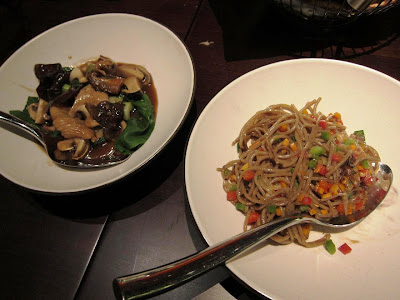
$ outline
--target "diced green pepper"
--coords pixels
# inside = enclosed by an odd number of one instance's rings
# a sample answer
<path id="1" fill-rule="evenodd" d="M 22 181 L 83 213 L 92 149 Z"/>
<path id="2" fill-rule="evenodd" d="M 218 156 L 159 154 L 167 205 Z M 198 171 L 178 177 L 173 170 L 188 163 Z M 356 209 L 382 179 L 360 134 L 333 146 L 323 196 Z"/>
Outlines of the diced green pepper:
<path id="1" fill-rule="evenodd" d="M 277 208 L 277 206 L 275 205 L 269 205 L 267 209 L 269 213 L 275 213 Z"/>
<path id="2" fill-rule="evenodd" d="M 323 131 L 322 133 L 321 131 L 321 138 L 326 141 L 330 140 L 332 135 L 331 134 L 331 133 L 327 131 Z"/>
<path id="3" fill-rule="evenodd" d="M 300 210 L 301 212 L 305 212 L 309 210 L 309 206 L 307 205 L 300 205 Z"/>
<path id="4" fill-rule="evenodd" d="M 225 169 L 224 171 L 224 175 L 225 177 L 229 175 L 230 172 L 229 169 Z"/>
<path id="5" fill-rule="evenodd" d="M 313 169 L 315 168 L 318 162 L 316 159 L 311 159 L 313 160 L 309 160 L 308 163 L 308 168 Z"/>
<path id="6" fill-rule="evenodd" d="M 324 245 L 325 249 L 331 254 L 333 255 L 336 251 L 336 249 L 335 245 L 332 240 L 328 240 Z"/>
<path id="7" fill-rule="evenodd" d="M 354 131 L 354 135 L 356 135 L 358 139 L 364 142 L 365 142 L 365 135 L 364 130 L 357 130 L 359 131 Z"/>
<path id="8" fill-rule="evenodd" d="M 309 153 L 311 154 L 313 158 L 317 158 L 321 155 L 325 153 L 326 151 L 323 147 L 319 146 L 314 146 L 310 149 Z"/>
<path id="9" fill-rule="evenodd" d="M 237 184 L 235 183 L 236 184 L 232 184 L 230 188 L 230 191 L 237 191 Z"/>
<path id="10" fill-rule="evenodd" d="M 235 204 L 236 209 L 240 211 L 245 211 L 245 207 L 247 207 L 242 203 L 239 202 Z"/>
<path id="11" fill-rule="evenodd" d="M 363 159 L 365 160 L 361 161 L 361 164 L 364 169 L 369 169 L 370 165 L 368 160 L 367 159 Z"/>
<path id="12" fill-rule="evenodd" d="M 345 145 L 352 145 L 356 143 L 352 138 L 347 138 L 344 142 Z"/>

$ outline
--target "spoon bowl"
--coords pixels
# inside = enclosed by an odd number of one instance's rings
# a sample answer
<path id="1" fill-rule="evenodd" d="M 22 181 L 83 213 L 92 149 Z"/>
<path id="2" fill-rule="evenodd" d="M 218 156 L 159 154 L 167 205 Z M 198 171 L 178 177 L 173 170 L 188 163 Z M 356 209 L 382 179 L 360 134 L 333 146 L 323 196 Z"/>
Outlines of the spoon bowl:
<path id="1" fill-rule="evenodd" d="M 114 292 L 117 299 L 138 299 L 145 298 L 156 295 L 176 287 L 199 276 L 224 263 L 239 254 L 257 245 L 266 239 L 276 234 L 289 227 L 303 223 L 314 223 L 322 226 L 334 228 L 348 228 L 354 226 L 366 218 L 383 200 L 387 194 L 391 186 L 393 179 L 393 175 L 390 167 L 384 164 L 380 164 L 376 176 L 378 179 L 375 184 L 368 189 L 367 194 L 367 199 L 363 209 L 354 214 L 347 216 L 341 216 L 324 221 L 316 219 L 307 214 L 296 215 L 283 218 L 277 220 L 260 226 L 251 230 L 241 233 L 231 238 L 185 258 L 164 266 L 138 273 L 117 278 L 113 282 Z"/>
<path id="2" fill-rule="evenodd" d="M 84 169 L 99 168 L 111 166 L 122 163 L 128 159 L 131 155 L 127 155 L 120 159 L 110 160 L 106 160 L 99 162 L 95 161 L 83 162 L 79 162 L 59 161 L 55 159 L 51 149 L 54 147 L 40 130 L 36 127 L 16 117 L 1 111 L 0 112 L 0 122 L 2 122 L 11 125 L 20 129 L 27 133 L 36 139 L 45 149 L 48 155 L 53 161 L 55 163 L 63 167 Z"/>

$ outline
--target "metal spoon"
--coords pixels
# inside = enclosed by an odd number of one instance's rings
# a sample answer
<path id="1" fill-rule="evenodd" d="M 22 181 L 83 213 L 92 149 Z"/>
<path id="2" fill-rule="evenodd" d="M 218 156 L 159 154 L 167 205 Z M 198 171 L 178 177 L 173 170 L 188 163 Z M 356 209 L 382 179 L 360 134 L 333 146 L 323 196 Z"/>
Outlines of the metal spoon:
<path id="1" fill-rule="evenodd" d="M 85 169 L 105 167 L 114 165 L 119 164 L 125 161 L 129 158 L 129 155 L 122 158 L 111 160 L 106 160 L 99 162 L 94 161 L 87 162 L 89 163 L 76 161 L 72 162 L 66 161 L 59 161 L 55 159 L 53 154 L 50 150 L 52 147 L 46 143 L 46 140 L 43 133 L 39 129 L 24 121 L 16 117 L 1 111 L 0 112 L 0 121 L 4 123 L 9 124 L 18 128 L 21 129 L 35 138 L 45 149 L 49 157 L 57 164 L 64 167 L 81 168 Z"/>
<path id="2" fill-rule="evenodd" d="M 306 215 L 300 215 L 283 218 L 237 235 L 229 239 L 183 259 L 164 266 L 138 273 L 121 277 L 114 279 L 113 284 L 115 296 L 119 299 L 137 299 L 150 297 L 176 287 L 199 276 L 224 263 L 238 254 L 251 248 L 275 234 L 291 226 L 302 223 L 315 223 L 323 226 L 337 228 L 344 228 L 352 226 L 360 222 L 365 218 L 379 205 L 386 195 L 390 188 L 393 176 L 390 167 L 380 163 L 377 176 L 380 180 L 367 191 L 368 197 L 364 209 L 354 214 L 347 216 L 342 216 L 326 221 L 321 221 Z"/>

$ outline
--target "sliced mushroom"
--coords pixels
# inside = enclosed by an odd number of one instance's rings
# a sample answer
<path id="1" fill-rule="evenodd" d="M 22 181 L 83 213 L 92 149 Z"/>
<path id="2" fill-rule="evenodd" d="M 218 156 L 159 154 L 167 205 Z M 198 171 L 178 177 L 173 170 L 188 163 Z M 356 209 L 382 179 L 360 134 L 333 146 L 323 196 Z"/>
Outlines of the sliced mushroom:
<path id="1" fill-rule="evenodd" d="M 93 128 L 101 125 L 95 120 L 93 118 L 89 112 L 84 104 L 82 104 L 82 105 L 75 108 L 74 111 L 75 114 L 79 112 L 85 116 L 84 121 L 85 126 L 86 126 L 89 128 Z"/>
<path id="2" fill-rule="evenodd" d="M 95 89 L 95 90 L 112 94 L 117 95 L 120 91 L 124 81 L 124 78 L 119 77 L 115 77 L 103 76 L 103 74 L 97 71 L 89 72 L 88 79 L 91 84 Z"/>
<path id="3" fill-rule="evenodd" d="M 41 124 L 45 123 L 46 119 L 48 119 L 47 115 L 48 107 L 49 107 L 48 102 L 42 99 L 40 99 L 38 103 L 32 103 L 28 108 L 28 112 L 30 116 L 34 121 L 37 124 Z"/>
<path id="4" fill-rule="evenodd" d="M 139 82 L 138 78 L 133 76 L 134 77 L 129 77 L 124 80 L 124 84 L 126 87 L 126 89 L 121 90 L 126 93 L 134 93 L 140 91 L 142 87 L 141 86 L 140 82 Z"/>
<path id="5" fill-rule="evenodd" d="M 73 156 L 72 154 L 72 159 L 77 160 L 81 159 L 82 158 L 86 155 L 89 150 L 90 146 L 89 141 L 84 139 L 78 138 L 69 138 L 71 139 L 66 139 L 61 141 L 57 143 L 57 149 L 63 152 L 68 151 L 74 151 Z"/>
<path id="6" fill-rule="evenodd" d="M 131 64 L 121 64 L 119 65 L 118 65 L 115 71 L 115 74 L 119 76 L 128 78 L 129 77 L 136 77 L 141 81 L 143 85 L 147 85 L 151 83 L 152 79 L 150 74 L 145 67 L 139 65 Z"/>
<path id="7" fill-rule="evenodd" d="M 74 79 L 78 79 L 80 83 L 85 83 L 87 82 L 87 78 L 85 77 L 83 73 L 79 67 L 74 67 L 76 68 L 73 68 L 70 74 L 69 82 L 70 81 L 71 83 Z"/>

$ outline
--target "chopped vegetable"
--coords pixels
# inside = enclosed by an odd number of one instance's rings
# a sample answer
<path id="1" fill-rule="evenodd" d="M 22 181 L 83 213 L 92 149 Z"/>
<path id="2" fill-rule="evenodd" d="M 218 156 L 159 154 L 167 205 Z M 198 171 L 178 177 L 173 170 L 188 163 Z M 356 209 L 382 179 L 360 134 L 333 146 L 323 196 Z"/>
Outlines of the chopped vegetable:
<path id="1" fill-rule="evenodd" d="M 245 211 L 245 206 L 246 208 L 245 204 L 239 202 L 235 204 L 236 209 L 240 211 Z"/>
<path id="2" fill-rule="evenodd" d="M 309 153 L 311 154 L 313 158 L 317 158 L 321 155 L 325 153 L 326 151 L 323 147 L 319 146 L 314 146 L 310 149 Z"/>
<path id="3" fill-rule="evenodd" d="M 257 212 L 254 211 L 252 212 L 251 213 L 248 220 L 248 224 L 251 224 L 256 222 L 257 221 L 260 214 Z"/>
<path id="4" fill-rule="evenodd" d="M 269 205 L 268 208 L 268 212 L 271 213 L 275 213 L 277 209 L 277 206 L 275 205 Z"/>
<path id="5" fill-rule="evenodd" d="M 330 140 L 332 135 L 331 134 L 331 133 L 327 131 L 323 131 L 322 133 L 321 131 L 321 138 L 326 141 Z"/>
<path id="6" fill-rule="evenodd" d="M 319 126 L 320 127 L 324 129 L 326 129 L 328 126 L 328 124 L 326 120 L 320 120 L 318 124 Z"/>
<path id="7" fill-rule="evenodd" d="M 356 142 L 351 138 L 347 138 L 344 142 L 345 145 L 354 145 Z"/>
<path id="8" fill-rule="evenodd" d="M 243 173 L 243 179 L 247 181 L 251 181 L 254 177 L 255 176 L 255 172 L 253 170 L 249 170 Z"/>
<path id="9" fill-rule="evenodd" d="M 227 200 L 230 201 L 235 201 L 237 200 L 237 196 L 236 191 L 228 191 L 227 194 Z"/>
<path id="10" fill-rule="evenodd" d="M 304 205 L 311 205 L 312 201 L 313 200 L 309 197 L 303 197 L 301 201 L 301 204 Z"/>
<path id="11" fill-rule="evenodd" d="M 340 162 L 342 158 L 342 155 L 339 153 L 336 153 L 332 154 L 332 161 L 336 162 Z"/>
<path id="12" fill-rule="evenodd" d="M 308 164 L 308 168 L 313 169 L 315 168 L 318 162 L 316 159 L 311 159 L 313 160 L 309 160 Z"/>
<path id="13" fill-rule="evenodd" d="M 324 245 L 325 249 L 332 255 L 336 252 L 336 247 L 332 240 L 331 239 L 327 241 Z"/>
<path id="14" fill-rule="evenodd" d="M 361 164 L 364 169 L 368 169 L 370 166 L 369 161 L 367 159 L 363 159 L 365 160 L 361 161 Z"/>
<path id="15" fill-rule="evenodd" d="M 346 243 L 342 244 L 338 249 L 340 251 L 344 254 L 347 254 L 351 252 L 352 250 L 350 246 Z"/>

